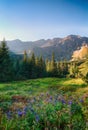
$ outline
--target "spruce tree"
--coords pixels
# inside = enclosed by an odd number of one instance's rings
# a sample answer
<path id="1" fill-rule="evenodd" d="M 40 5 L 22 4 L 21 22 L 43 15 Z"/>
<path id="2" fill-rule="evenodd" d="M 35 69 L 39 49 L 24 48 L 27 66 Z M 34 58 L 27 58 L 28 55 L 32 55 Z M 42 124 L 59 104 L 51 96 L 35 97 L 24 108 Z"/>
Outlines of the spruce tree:
<path id="1" fill-rule="evenodd" d="M 66 77 L 66 76 L 68 73 L 68 65 L 66 60 L 65 59 L 62 63 L 61 61 L 61 71 L 62 77 Z"/>
<path id="2" fill-rule="evenodd" d="M 40 67 L 39 62 L 39 57 L 36 57 L 35 61 L 36 67 L 35 71 L 36 75 L 36 78 L 40 77 L 39 76 Z"/>
<path id="3" fill-rule="evenodd" d="M 14 71 L 14 80 L 19 80 L 21 76 L 20 75 L 20 69 L 21 65 L 20 64 L 20 60 L 16 59 L 15 61 L 14 59 L 14 65 L 13 63 Z"/>
<path id="4" fill-rule="evenodd" d="M 20 72 L 20 79 L 28 79 L 29 78 L 28 65 L 28 59 L 26 51 L 24 51 L 23 59 L 21 63 Z"/>
<path id="5" fill-rule="evenodd" d="M 45 62 L 42 57 L 42 55 L 39 59 L 39 77 L 44 77 L 46 72 L 46 69 Z"/>
<path id="6" fill-rule="evenodd" d="M 0 81 L 4 81 L 2 82 L 7 81 L 9 81 L 13 79 L 13 65 L 10 57 L 10 53 L 5 41 L 4 39 L 1 43 L 0 50 Z"/>
<path id="7" fill-rule="evenodd" d="M 60 62 L 59 63 L 58 61 L 57 66 L 58 77 L 62 77 L 62 72 Z"/>
<path id="8" fill-rule="evenodd" d="M 50 71 L 51 63 L 47 58 L 46 60 L 46 64 L 45 62 L 46 70 L 46 76 L 50 77 L 48 76 L 50 76 Z"/>
<path id="9" fill-rule="evenodd" d="M 50 71 L 51 69 L 51 76 L 57 76 L 57 63 L 55 62 L 55 58 L 54 53 L 52 53 L 51 66 Z"/>
<path id="10" fill-rule="evenodd" d="M 36 78 L 37 77 L 36 70 L 36 60 L 35 55 L 36 54 L 32 53 L 31 58 L 29 60 L 29 68 L 30 78 Z"/>

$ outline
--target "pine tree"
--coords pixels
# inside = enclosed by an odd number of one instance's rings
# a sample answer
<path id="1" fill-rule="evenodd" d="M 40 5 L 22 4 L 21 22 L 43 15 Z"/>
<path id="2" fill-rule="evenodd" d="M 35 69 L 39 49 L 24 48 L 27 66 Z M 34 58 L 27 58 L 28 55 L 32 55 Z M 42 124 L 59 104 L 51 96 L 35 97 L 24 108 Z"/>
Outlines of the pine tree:
<path id="1" fill-rule="evenodd" d="M 26 51 L 24 51 L 23 61 L 21 63 L 20 72 L 20 76 L 19 74 L 20 78 L 21 79 L 28 79 L 29 77 L 28 66 L 29 68 L 28 63 L 28 59 Z"/>
<path id="2" fill-rule="evenodd" d="M 64 61 L 64 75 L 67 76 L 65 75 L 69 74 L 68 65 L 68 63 L 65 59 Z"/>
<path id="3" fill-rule="evenodd" d="M 14 59 L 14 65 L 13 63 L 14 71 L 14 77 L 15 75 L 14 80 L 19 80 L 21 76 L 20 75 L 20 69 L 21 65 L 20 64 L 20 60 L 16 59 L 15 61 Z"/>
<path id="4" fill-rule="evenodd" d="M 60 62 L 59 63 L 58 61 L 57 66 L 58 77 L 62 77 L 62 72 Z"/>
<path id="5" fill-rule="evenodd" d="M 37 56 L 36 61 L 36 68 L 37 78 L 41 77 L 45 77 L 46 75 L 46 66 L 45 62 L 42 57 L 42 55 L 39 59 Z"/>
<path id="6" fill-rule="evenodd" d="M 47 58 L 46 60 L 46 71 L 49 72 L 50 72 L 50 62 Z"/>
<path id="7" fill-rule="evenodd" d="M 23 62 L 27 62 L 28 59 L 26 50 L 24 51 Z"/>
<path id="8" fill-rule="evenodd" d="M 55 62 L 55 58 L 54 53 L 52 53 L 52 57 L 50 70 L 51 72 L 51 76 L 57 76 L 57 72 L 58 74 L 57 69 L 57 63 Z"/>
<path id="9" fill-rule="evenodd" d="M 44 77 L 46 72 L 46 68 L 45 63 L 42 57 L 42 55 L 39 60 L 39 66 L 40 70 L 39 71 L 40 75 L 39 73 L 40 77 Z"/>
<path id="10" fill-rule="evenodd" d="M 28 77 L 32 78 L 36 78 L 37 77 L 36 70 L 36 59 L 34 53 L 32 53 L 31 58 L 29 60 L 29 70 L 30 76 Z"/>
<path id="11" fill-rule="evenodd" d="M 39 57 L 36 57 L 35 61 L 36 67 L 35 71 L 36 75 L 36 78 L 40 77 L 39 76 L 40 67 L 39 64 Z"/>
<path id="12" fill-rule="evenodd" d="M 46 71 L 46 76 L 49 77 L 50 77 L 50 72 L 51 68 L 50 70 L 51 64 L 51 63 L 47 58 L 45 63 Z"/>
<path id="13" fill-rule="evenodd" d="M 13 79 L 13 65 L 10 57 L 10 53 L 5 41 L 4 39 L 1 43 L 0 50 L 0 81 L 9 81 Z"/>
<path id="14" fill-rule="evenodd" d="M 66 76 L 68 73 L 68 65 L 66 60 L 65 59 L 62 63 L 61 61 L 61 69 L 62 77 L 66 77 Z"/>

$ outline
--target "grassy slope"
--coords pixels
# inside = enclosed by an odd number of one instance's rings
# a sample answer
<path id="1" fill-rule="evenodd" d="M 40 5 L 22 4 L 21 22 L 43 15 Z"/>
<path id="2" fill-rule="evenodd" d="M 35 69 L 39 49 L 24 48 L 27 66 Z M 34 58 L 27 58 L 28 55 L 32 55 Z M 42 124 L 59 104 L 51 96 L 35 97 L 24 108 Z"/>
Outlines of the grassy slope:
<path id="1" fill-rule="evenodd" d="M 51 78 L 44 78 L 42 79 L 36 79 L 32 80 L 22 81 L 7 83 L 1 83 L 0 86 L 0 100 L 7 100 L 12 99 L 10 98 L 14 95 L 20 95 L 28 97 L 33 96 L 35 96 L 41 93 L 48 92 L 52 94 L 63 92 L 65 93 L 81 95 L 81 94 L 88 93 L 88 88 L 85 84 L 81 79 L 67 79 Z"/>

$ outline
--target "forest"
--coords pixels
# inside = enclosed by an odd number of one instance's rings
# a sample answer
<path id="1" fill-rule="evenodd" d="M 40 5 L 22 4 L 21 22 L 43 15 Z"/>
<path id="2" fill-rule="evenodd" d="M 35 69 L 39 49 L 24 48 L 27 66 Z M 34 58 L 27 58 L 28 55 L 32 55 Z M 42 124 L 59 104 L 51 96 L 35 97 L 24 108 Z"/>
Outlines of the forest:
<path id="1" fill-rule="evenodd" d="M 3 40 L 0 47 L 0 82 L 12 81 L 21 80 L 31 79 L 47 77 L 56 77 L 63 78 L 67 77 L 76 78 L 80 77 L 84 79 L 86 78 L 88 74 L 85 75 L 85 76 L 81 73 L 79 69 L 79 65 L 80 65 L 82 61 L 69 61 L 65 60 L 61 61 L 57 61 L 55 60 L 54 51 L 52 54 L 51 60 L 47 59 L 43 59 L 43 57 L 42 56 L 38 57 L 37 58 L 33 52 L 31 56 L 32 57 L 28 57 L 28 56 L 25 50 L 24 52 L 24 56 L 23 54 L 22 58 L 17 58 L 15 57 L 13 58 L 10 53 L 9 49 L 6 44 L 6 42 L 7 41 Z"/>

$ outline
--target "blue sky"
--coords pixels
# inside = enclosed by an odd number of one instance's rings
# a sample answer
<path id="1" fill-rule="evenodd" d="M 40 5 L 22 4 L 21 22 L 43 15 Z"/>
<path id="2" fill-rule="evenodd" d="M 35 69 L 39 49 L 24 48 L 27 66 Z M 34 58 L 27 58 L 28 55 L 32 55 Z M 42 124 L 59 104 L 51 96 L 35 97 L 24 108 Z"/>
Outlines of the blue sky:
<path id="1" fill-rule="evenodd" d="M 7 40 L 16 39 L 27 40 L 32 41 L 30 40 L 46 39 L 56 37 L 62 37 L 66 36 L 70 34 L 75 34 L 83 36 L 88 36 L 88 0 L 0 0 L 0 39 L 1 41 L 4 36 Z"/>

